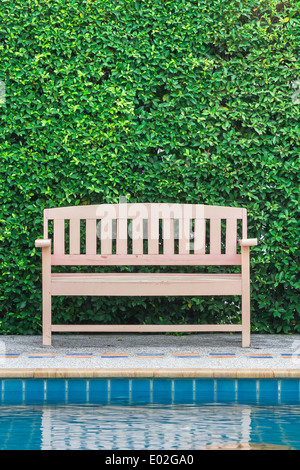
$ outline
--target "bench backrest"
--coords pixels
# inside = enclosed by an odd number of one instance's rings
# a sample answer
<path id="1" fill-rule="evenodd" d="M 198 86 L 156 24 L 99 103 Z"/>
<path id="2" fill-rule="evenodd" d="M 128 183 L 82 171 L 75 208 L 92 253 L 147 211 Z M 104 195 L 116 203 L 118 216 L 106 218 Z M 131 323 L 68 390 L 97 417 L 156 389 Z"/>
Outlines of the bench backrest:
<path id="1" fill-rule="evenodd" d="M 247 211 L 243 208 L 187 204 L 143 203 L 121 203 L 114 204 L 90 205 L 44 209 L 44 239 L 49 237 L 49 225 L 53 220 L 53 253 L 51 257 L 51 264 L 56 265 L 241 265 L 241 255 L 237 253 L 237 223 L 241 219 L 242 231 L 241 236 L 247 239 Z"/>

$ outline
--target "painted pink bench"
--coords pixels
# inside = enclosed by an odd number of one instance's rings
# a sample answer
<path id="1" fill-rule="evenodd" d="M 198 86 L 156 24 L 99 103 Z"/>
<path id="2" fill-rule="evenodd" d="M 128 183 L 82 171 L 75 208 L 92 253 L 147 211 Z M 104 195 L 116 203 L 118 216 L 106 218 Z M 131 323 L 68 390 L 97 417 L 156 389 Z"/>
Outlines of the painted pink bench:
<path id="1" fill-rule="evenodd" d="M 247 239 L 247 211 L 243 208 L 185 204 L 121 204 L 112 204 L 52 208 L 44 210 L 44 238 L 35 241 L 35 247 L 42 247 L 43 325 L 43 345 L 51 345 L 51 332 L 226 332 L 242 332 L 242 347 L 250 347 L 250 277 L 249 246 L 257 244 L 257 239 Z M 53 325 L 51 318 L 51 297 L 60 295 L 71 296 L 193 296 L 242 295 L 242 324 L 206 325 L 202 324 L 188 325 Z M 241 274 L 147 273 L 52 273 L 51 267 L 56 265 L 113 266 L 130 265 L 143 266 L 190 265 L 188 266 L 226 265 L 230 266 L 241 265 Z M 242 226 L 241 253 L 237 253 L 237 226 L 240 222 Z M 52 224 L 54 248 L 50 249 L 52 240 L 48 238 L 48 230 Z"/>

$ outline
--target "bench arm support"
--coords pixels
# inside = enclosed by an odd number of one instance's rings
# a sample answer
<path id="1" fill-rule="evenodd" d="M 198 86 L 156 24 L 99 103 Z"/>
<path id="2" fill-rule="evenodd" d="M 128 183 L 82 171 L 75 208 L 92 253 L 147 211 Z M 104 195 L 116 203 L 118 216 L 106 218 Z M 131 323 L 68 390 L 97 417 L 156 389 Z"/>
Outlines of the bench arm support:
<path id="1" fill-rule="evenodd" d="M 253 238 L 255 239 L 242 239 L 238 241 L 239 245 L 243 247 L 256 246 L 258 242 L 257 239 L 258 238 Z"/>
<path id="2" fill-rule="evenodd" d="M 39 239 L 35 240 L 35 247 L 46 248 L 46 247 L 50 247 L 51 245 L 51 239 Z"/>

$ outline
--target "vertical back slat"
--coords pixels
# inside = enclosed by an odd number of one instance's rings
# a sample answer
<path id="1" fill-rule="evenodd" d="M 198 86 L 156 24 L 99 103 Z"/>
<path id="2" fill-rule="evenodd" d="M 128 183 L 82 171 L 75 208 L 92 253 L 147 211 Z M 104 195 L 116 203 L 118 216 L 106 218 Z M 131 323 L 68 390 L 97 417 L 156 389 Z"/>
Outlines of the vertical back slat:
<path id="1" fill-rule="evenodd" d="M 70 232 L 70 254 L 80 254 L 80 219 L 70 219 L 70 224 L 69 228 Z"/>
<path id="2" fill-rule="evenodd" d="M 174 219 L 163 219 L 163 253 L 166 254 L 174 254 Z"/>
<path id="3" fill-rule="evenodd" d="M 54 219 L 54 254 L 57 255 L 64 255 L 65 251 L 65 220 L 63 219 Z"/>
<path id="4" fill-rule="evenodd" d="M 96 227 L 96 219 L 87 219 L 86 222 L 86 254 L 96 254 L 97 250 L 97 246 Z"/>
<path id="5" fill-rule="evenodd" d="M 226 219 L 226 252 L 225 250 L 226 255 L 234 255 L 236 254 L 237 242 L 237 219 Z"/>
<path id="6" fill-rule="evenodd" d="M 43 235 L 44 239 L 48 239 L 48 219 L 46 218 L 44 218 L 44 228 Z"/>
<path id="7" fill-rule="evenodd" d="M 206 233 L 206 220 L 204 219 L 195 219 L 194 232 L 194 254 L 205 254 Z"/>
<path id="8" fill-rule="evenodd" d="M 245 209 L 243 209 L 242 227 L 242 237 L 243 239 L 247 239 L 247 210 Z"/>
<path id="9" fill-rule="evenodd" d="M 107 217 L 101 219 L 101 255 L 112 254 L 112 219 Z"/>
<path id="10" fill-rule="evenodd" d="M 190 219 L 186 218 L 180 218 L 179 221 L 179 254 L 189 254 L 190 252 Z"/>
<path id="11" fill-rule="evenodd" d="M 137 217 L 132 220 L 132 253 L 135 254 L 143 254 L 143 219 L 139 217 Z"/>
<path id="12" fill-rule="evenodd" d="M 116 253 L 119 254 L 127 254 L 127 219 L 122 218 L 117 220 L 117 232 L 116 249 Z"/>
<path id="13" fill-rule="evenodd" d="M 159 219 L 155 217 L 150 217 L 148 220 L 148 254 L 158 254 L 159 252 Z"/>
<path id="14" fill-rule="evenodd" d="M 221 219 L 217 218 L 215 219 L 211 219 L 210 222 L 210 254 L 221 254 Z"/>

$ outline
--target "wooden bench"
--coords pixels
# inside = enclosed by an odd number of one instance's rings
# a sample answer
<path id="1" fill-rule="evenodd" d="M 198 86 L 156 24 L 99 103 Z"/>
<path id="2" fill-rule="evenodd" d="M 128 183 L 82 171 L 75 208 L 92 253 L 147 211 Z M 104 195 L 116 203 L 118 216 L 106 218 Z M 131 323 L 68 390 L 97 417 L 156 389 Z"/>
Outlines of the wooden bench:
<path id="1" fill-rule="evenodd" d="M 250 280 L 249 247 L 257 244 L 257 239 L 247 239 L 247 212 L 244 208 L 186 204 L 131 204 L 121 203 L 99 205 L 52 208 L 44 210 L 44 238 L 35 241 L 35 247 L 42 247 L 43 325 L 43 345 L 51 345 L 51 332 L 206 332 L 213 331 L 242 332 L 242 347 L 250 347 Z M 206 325 L 202 324 L 188 325 L 52 325 L 51 314 L 51 297 L 60 296 L 187 296 L 242 295 L 242 324 Z M 241 265 L 241 274 L 148 273 L 51 273 L 51 267 L 56 265 L 113 266 L 164 266 L 196 266 L 203 265 L 230 266 Z M 241 253 L 237 253 L 237 225 L 242 225 Z M 48 229 L 52 225 L 54 247 L 51 251 L 51 241 L 48 237 Z"/>

